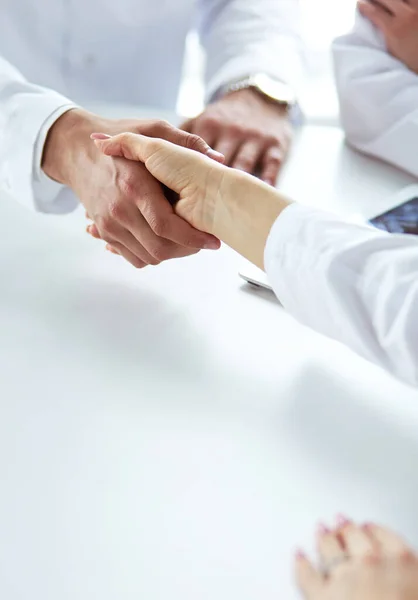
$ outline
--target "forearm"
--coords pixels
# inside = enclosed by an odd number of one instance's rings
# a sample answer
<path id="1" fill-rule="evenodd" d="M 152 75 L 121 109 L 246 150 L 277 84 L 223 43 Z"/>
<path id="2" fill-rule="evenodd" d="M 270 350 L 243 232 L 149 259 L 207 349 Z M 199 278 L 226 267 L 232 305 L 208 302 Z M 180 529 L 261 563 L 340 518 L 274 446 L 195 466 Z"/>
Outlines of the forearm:
<path id="1" fill-rule="evenodd" d="M 216 205 L 211 233 L 217 237 L 260 268 L 264 269 L 264 251 L 271 227 L 282 212 L 291 202 L 280 194 L 277 190 L 253 177 L 241 172 L 230 170 L 224 178 L 220 193 L 221 199 Z"/>

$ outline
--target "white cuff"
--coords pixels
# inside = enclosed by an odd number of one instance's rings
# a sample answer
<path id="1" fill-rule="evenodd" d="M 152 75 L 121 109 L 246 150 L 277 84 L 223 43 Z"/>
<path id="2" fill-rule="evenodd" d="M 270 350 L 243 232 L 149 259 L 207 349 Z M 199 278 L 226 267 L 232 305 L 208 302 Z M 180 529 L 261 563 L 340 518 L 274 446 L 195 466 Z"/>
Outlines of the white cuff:
<path id="1" fill-rule="evenodd" d="M 301 51 L 299 45 L 293 38 L 289 39 L 283 38 L 273 52 L 267 45 L 255 50 L 253 54 L 238 55 L 225 62 L 217 72 L 207 80 L 206 89 L 206 103 L 210 101 L 222 87 L 251 75 L 259 73 L 262 73 L 290 85 L 295 91 L 297 95 L 300 88 L 302 70 Z"/>
<path id="2" fill-rule="evenodd" d="M 271 228 L 266 244 L 264 255 L 264 264 L 266 273 L 271 284 L 277 296 L 281 303 L 286 309 L 291 310 L 296 300 L 292 291 L 295 285 L 288 285 L 289 279 L 298 277 L 298 273 L 294 270 L 296 261 L 294 255 L 294 247 L 298 245 L 298 237 L 305 221 L 312 214 L 312 209 L 296 203 L 292 203 L 288 207 L 284 209 Z M 300 259 L 304 262 L 309 259 L 310 251 L 301 246 L 298 252 L 298 256 L 305 255 Z"/>
<path id="3" fill-rule="evenodd" d="M 348 222 L 337 215 L 298 204 L 292 204 L 284 210 L 273 225 L 266 244 L 264 257 L 267 276 L 278 298 L 284 307 L 300 321 L 332 337 L 336 337 L 332 316 L 335 312 L 334 307 L 341 281 L 346 287 L 349 280 L 352 290 L 361 272 L 361 265 L 368 257 L 367 242 L 381 237 L 386 244 L 388 234 L 365 224 L 361 225 Z M 351 248 L 359 248 L 358 252 L 348 261 L 345 257 Z"/>
<path id="4" fill-rule="evenodd" d="M 54 92 L 45 93 L 37 86 L 31 86 L 29 90 L 25 87 L 14 95 L 13 102 L 6 120 L 3 132 L 4 137 L 0 142 L 0 188 L 23 204 L 41 212 L 53 212 L 57 213 L 68 212 L 74 209 L 77 204 L 77 200 L 69 190 L 65 188 L 61 193 L 62 187 L 48 179 L 41 178 L 40 165 L 44 142 L 49 129 L 53 122 L 66 111 L 76 107 L 66 98 Z"/>
<path id="5" fill-rule="evenodd" d="M 33 186 L 35 201 L 38 208 L 41 212 L 60 214 L 70 212 L 76 208 L 78 204 L 78 200 L 70 189 L 48 177 L 41 168 L 42 156 L 47 136 L 52 125 L 64 114 L 77 107 L 72 104 L 67 104 L 56 109 L 47 119 L 42 126 L 35 143 L 33 167 Z"/>

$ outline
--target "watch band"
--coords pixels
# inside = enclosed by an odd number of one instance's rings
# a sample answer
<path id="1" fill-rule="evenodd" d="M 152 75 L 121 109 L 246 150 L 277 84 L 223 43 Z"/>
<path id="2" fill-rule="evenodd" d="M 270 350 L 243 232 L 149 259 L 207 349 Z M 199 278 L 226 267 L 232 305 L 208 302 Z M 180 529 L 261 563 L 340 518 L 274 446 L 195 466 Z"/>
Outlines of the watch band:
<path id="1" fill-rule="evenodd" d="M 291 108 L 296 104 L 296 98 L 295 94 L 290 86 L 265 74 L 251 75 L 225 85 L 218 93 L 215 99 L 227 94 L 239 91 L 245 89 L 253 89 L 265 98 L 265 99 L 284 107 Z"/>

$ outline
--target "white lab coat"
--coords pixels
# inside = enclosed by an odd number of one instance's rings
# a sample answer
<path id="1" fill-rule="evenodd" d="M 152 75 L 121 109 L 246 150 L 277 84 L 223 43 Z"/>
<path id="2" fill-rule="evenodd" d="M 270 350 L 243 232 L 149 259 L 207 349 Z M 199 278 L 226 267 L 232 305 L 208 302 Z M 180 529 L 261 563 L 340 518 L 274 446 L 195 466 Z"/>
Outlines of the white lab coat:
<path id="1" fill-rule="evenodd" d="M 366 19 L 357 12 L 355 25 L 352 32 L 339 38 L 334 42 L 333 50 L 336 80 L 340 104 L 341 120 L 349 143 L 364 153 L 380 158 L 418 177 L 418 76 L 388 53 L 382 34 Z"/>
<path id="2" fill-rule="evenodd" d="M 287 308 L 304 323 L 346 344 L 407 382 L 418 386 L 418 238 L 414 236 L 394 236 L 365 227 L 344 223 L 333 217 L 304 209 L 292 209 L 272 236 L 267 257 L 271 277 L 276 281 L 275 289 Z M 366 19 L 357 13 L 354 31 L 337 39 L 333 45 L 335 73 L 340 104 L 341 121 L 349 143 L 360 151 L 386 161 L 418 177 L 418 76 L 388 52 L 382 34 Z M 297 261 L 290 256 L 297 249 Z M 285 256 L 278 256 L 283 251 L 286 244 Z"/>
<path id="3" fill-rule="evenodd" d="M 39 169 L 44 142 L 49 128 L 58 117 L 76 103 L 113 102 L 146 105 L 174 110 L 180 82 L 186 34 L 194 26 L 195 14 L 203 45 L 207 52 L 206 87 L 208 99 L 224 84 L 252 73 L 263 72 L 294 85 L 300 73 L 300 40 L 298 36 L 299 0 L 115 0 L 0 0 L 0 189 L 24 203 L 44 212 L 65 212 L 74 208 L 75 200 L 70 193 L 48 179 Z"/>
<path id="4" fill-rule="evenodd" d="M 321 333 L 338 340 L 406 382 L 418 387 L 418 237 L 411 235 L 393 235 L 367 226 L 348 223 L 333 215 L 310 208 L 294 204 L 284 210 L 273 226 L 265 250 L 265 268 L 274 290 L 284 307 L 300 321 Z"/>

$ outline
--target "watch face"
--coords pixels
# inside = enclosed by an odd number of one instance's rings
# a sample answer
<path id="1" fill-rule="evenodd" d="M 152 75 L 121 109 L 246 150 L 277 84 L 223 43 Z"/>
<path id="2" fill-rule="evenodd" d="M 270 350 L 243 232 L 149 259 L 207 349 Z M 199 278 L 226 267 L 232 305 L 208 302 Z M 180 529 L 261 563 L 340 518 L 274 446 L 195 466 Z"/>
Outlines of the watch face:
<path id="1" fill-rule="evenodd" d="M 295 95 L 291 87 L 268 76 L 263 74 L 252 77 L 252 84 L 260 90 L 264 94 L 277 102 L 289 105 L 293 105 L 296 100 Z"/>

